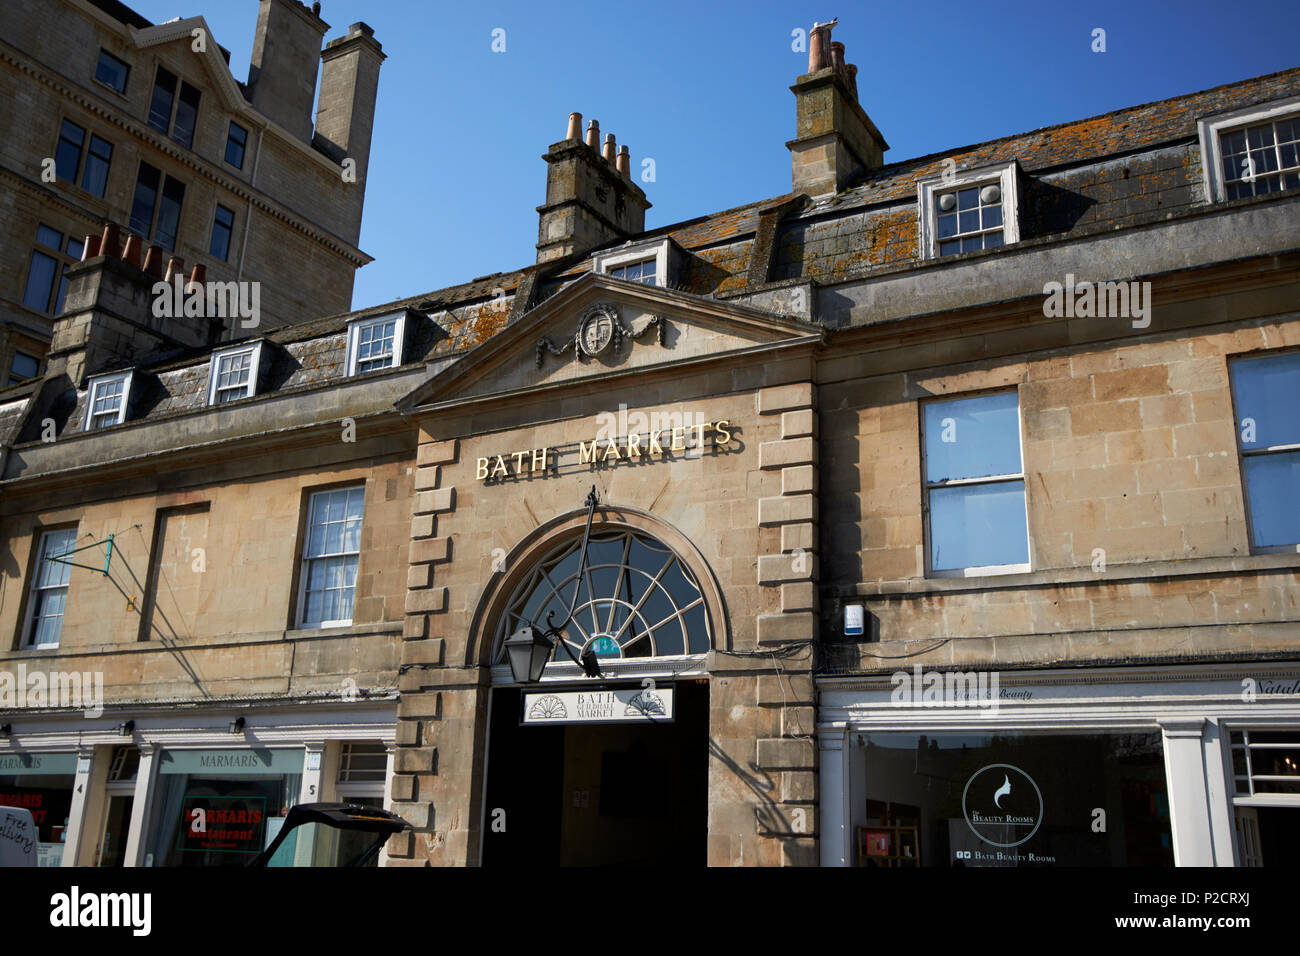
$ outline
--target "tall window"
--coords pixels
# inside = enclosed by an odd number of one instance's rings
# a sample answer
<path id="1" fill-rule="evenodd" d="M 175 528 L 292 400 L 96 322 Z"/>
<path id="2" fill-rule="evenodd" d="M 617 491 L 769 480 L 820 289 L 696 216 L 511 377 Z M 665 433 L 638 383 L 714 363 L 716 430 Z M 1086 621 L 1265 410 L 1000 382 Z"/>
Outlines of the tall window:
<path id="1" fill-rule="evenodd" d="M 32 580 L 25 642 L 27 646 L 40 647 L 58 646 L 61 628 L 66 602 L 71 565 L 49 560 L 49 558 L 67 554 L 74 546 L 77 531 L 73 528 L 44 531 L 39 540 L 36 563 L 32 570 Z"/>
<path id="2" fill-rule="evenodd" d="M 56 230 L 44 225 L 38 225 L 37 248 L 32 252 L 24 294 L 24 304 L 35 310 L 55 315 L 62 311 L 67 284 L 64 274 L 71 263 L 80 260 L 84 247 L 84 242 L 70 236 L 66 238 Z"/>
<path id="3" fill-rule="evenodd" d="M 402 351 L 405 319 L 404 315 L 388 316 L 355 322 L 350 326 L 347 358 L 348 374 L 353 375 L 399 365 L 402 361 Z"/>
<path id="4" fill-rule="evenodd" d="M 112 143 L 92 133 L 87 144 L 86 130 L 65 119 L 62 124 L 55 157 L 56 174 L 59 178 L 76 183 L 79 170 L 81 174 L 80 184 L 82 188 L 99 197 L 104 197 L 113 148 Z"/>
<path id="5" fill-rule="evenodd" d="M 80 163 L 81 154 L 85 139 L 85 129 L 65 119 L 61 125 L 60 134 L 55 156 L 56 177 L 75 183 Z"/>
<path id="6" fill-rule="evenodd" d="M 157 71 L 148 119 L 149 125 L 170 136 L 174 141 L 187 148 L 192 147 L 200 99 L 200 91 L 160 66 Z"/>
<path id="7" fill-rule="evenodd" d="M 12 358 L 8 378 L 7 385 L 12 385 L 35 378 L 39 372 L 40 360 L 36 357 L 20 352 L 15 352 Z"/>
<path id="8" fill-rule="evenodd" d="M 352 620 L 360 546 L 364 499 L 364 485 L 314 493 L 310 497 L 307 530 L 307 540 L 303 558 L 300 623 L 305 627 L 347 626 Z"/>
<path id="9" fill-rule="evenodd" d="M 1029 570 L 1027 515 L 1021 452 L 1018 395 L 1013 391 L 930 402 L 923 405 L 925 505 L 928 529 L 928 572 L 942 577 Z"/>
<path id="10" fill-rule="evenodd" d="M 598 658 L 637 658 L 707 653 L 711 646 L 708 615 L 698 582 L 684 563 L 664 544 L 644 533 L 629 530 L 593 531 L 588 548 L 587 572 L 579 579 L 581 539 L 570 539 L 541 560 L 523 581 L 509 601 L 497 632 L 498 660 L 504 659 L 504 639 L 525 624 L 545 624 L 549 612 L 555 625 L 563 621 L 571 604 L 575 606 L 573 617 L 562 633 L 571 651 L 577 657 L 590 648 Z M 571 657 L 556 643 L 551 660 L 567 662 Z"/>
<path id="11" fill-rule="evenodd" d="M 150 239 L 169 251 L 175 247 L 185 189 L 183 184 L 169 176 L 163 176 L 154 166 L 141 162 L 129 221 L 131 229 L 146 239 Z"/>
<path id="12" fill-rule="evenodd" d="M 130 371 L 91 378 L 87 400 L 87 415 L 85 427 L 86 431 L 112 426 L 125 421 L 130 395 L 130 390 L 133 377 Z"/>
<path id="13" fill-rule="evenodd" d="M 129 65 L 101 48 L 97 63 L 95 75 L 96 80 L 108 86 L 119 93 L 124 93 L 129 72 Z"/>
<path id="14" fill-rule="evenodd" d="M 242 169 L 245 155 L 247 138 L 247 129 L 232 121 L 229 127 L 227 143 L 225 149 L 225 162 L 238 169 Z"/>
<path id="15" fill-rule="evenodd" d="M 1238 359 L 1229 365 L 1234 394 L 1238 445 L 1241 456 L 1252 543 L 1255 549 L 1292 551 L 1300 548 L 1300 443 L 1300 420 L 1295 412 L 1300 406 L 1300 351 Z"/>
<path id="16" fill-rule="evenodd" d="M 227 260 L 233 231 L 233 223 L 234 213 L 226 207 L 218 204 L 215 211 L 210 245 L 210 254 L 223 261 Z"/>

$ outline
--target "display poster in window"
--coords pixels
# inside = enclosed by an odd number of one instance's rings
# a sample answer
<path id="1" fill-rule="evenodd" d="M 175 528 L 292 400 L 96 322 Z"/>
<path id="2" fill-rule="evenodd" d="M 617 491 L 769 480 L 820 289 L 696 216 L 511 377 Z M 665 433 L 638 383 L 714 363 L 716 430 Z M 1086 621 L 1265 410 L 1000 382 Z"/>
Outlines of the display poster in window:
<path id="1" fill-rule="evenodd" d="M 265 846 L 266 816 L 265 798 L 261 796 L 233 796 L 187 795 L 184 799 L 177 840 L 181 852 L 196 852 L 242 854 L 256 854 Z"/>

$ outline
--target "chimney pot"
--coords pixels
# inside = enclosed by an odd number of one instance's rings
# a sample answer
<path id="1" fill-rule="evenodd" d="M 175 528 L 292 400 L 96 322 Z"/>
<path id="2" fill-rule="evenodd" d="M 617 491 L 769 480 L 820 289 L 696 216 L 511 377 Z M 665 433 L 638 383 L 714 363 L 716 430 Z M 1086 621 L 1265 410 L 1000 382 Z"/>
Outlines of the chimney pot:
<path id="1" fill-rule="evenodd" d="M 837 23 L 837 18 L 828 23 L 814 23 L 810 33 L 808 73 L 815 73 L 830 66 L 830 51 L 829 47 L 831 30 Z"/>
<path id="2" fill-rule="evenodd" d="M 837 41 L 830 42 L 831 58 L 831 67 L 838 73 L 843 74 L 845 66 L 844 56 L 845 48 L 844 43 Z"/>
<path id="3" fill-rule="evenodd" d="M 161 246 L 154 244 L 148 248 L 144 261 L 144 271 L 156 278 L 163 278 L 163 267 L 162 262 L 163 250 Z"/>
<path id="4" fill-rule="evenodd" d="M 173 282 L 175 276 L 184 274 L 184 262 L 183 258 L 173 256 L 169 258 L 166 271 L 165 280 L 169 284 Z"/>
<path id="5" fill-rule="evenodd" d="M 858 98 L 858 91 L 856 83 L 856 76 L 858 72 L 858 67 L 853 64 L 849 64 L 845 67 L 847 83 L 853 95 L 855 102 Z"/>
<path id="6" fill-rule="evenodd" d="M 582 114 L 578 112 L 571 112 L 569 115 L 568 125 L 565 138 L 566 141 L 576 141 L 580 142 L 582 138 Z"/>
<path id="7" fill-rule="evenodd" d="M 129 264 L 137 268 L 141 268 L 141 241 L 140 237 L 132 233 L 128 233 L 123 254 L 123 260 Z"/>
<path id="8" fill-rule="evenodd" d="M 616 143 L 614 134 L 610 133 L 606 135 L 603 151 L 603 157 L 609 164 L 614 165 L 616 161 Z"/>
<path id="9" fill-rule="evenodd" d="M 623 144 L 619 149 L 616 165 L 617 171 L 626 179 L 630 180 L 630 160 L 629 147 Z"/>
<path id="10" fill-rule="evenodd" d="M 203 287 L 206 281 L 206 267 L 200 263 L 196 263 L 193 267 L 189 284 L 187 288 L 194 286 Z"/>
<path id="11" fill-rule="evenodd" d="M 120 238 L 120 230 L 117 224 L 110 222 L 105 227 L 102 235 L 101 246 L 101 255 L 117 258 L 121 256 Z"/>
<path id="12" fill-rule="evenodd" d="M 598 153 L 600 149 L 599 130 L 599 122 L 593 118 L 589 123 L 586 134 L 586 144 L 594 151 Z"/>
<path id="13" fill-rule="evenodd" d="M 82 261 L 100 255 L 101 239 L 99 235 L 89 235 L 85 237 L 83 249 Z"/>

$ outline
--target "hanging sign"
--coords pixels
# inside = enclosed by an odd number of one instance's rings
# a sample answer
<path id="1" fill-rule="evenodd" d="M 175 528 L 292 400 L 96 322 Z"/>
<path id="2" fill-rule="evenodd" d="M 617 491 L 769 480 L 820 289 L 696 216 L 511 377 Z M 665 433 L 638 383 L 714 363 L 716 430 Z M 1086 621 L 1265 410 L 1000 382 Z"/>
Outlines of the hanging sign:
<path id="1" fill-rule="evenodd" d="M 617 688 L 606 687 L 576 690 L 547 690 L 524 692 L 521 725 L 530 726 L 561 724 L 600 724 L 634 722 L 673 722 L 674 689 L 672 685 L 656 686 L 653 680 L 647 679 L 640 686 Z"/>

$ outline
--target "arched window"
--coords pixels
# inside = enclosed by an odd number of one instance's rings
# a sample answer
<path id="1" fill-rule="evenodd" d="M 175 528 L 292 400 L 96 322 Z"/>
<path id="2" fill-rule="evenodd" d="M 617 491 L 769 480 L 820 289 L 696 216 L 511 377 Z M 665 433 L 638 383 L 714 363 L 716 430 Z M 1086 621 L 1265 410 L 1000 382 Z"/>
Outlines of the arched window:
<path id="1" fill-rule="evenodd" d="M 643 658 L 707 653 L 711 645 L 708 618 L 701 590 L 694 576 L 676 554 L 651 536 L 631 530 L 593 531 L 588 548 L 588 564 L 581 581 L 577 580 L 582 539 L 569 540 L 538 561 L 511 596 L 497 629 L 497 662 L 504 659 L 503 640 L 526 623 L 545 628 L 548 612 L 554 612 L 552 624 L 563 622 L 577 587 L 577 601 L 572 619 L 564 630 L 564 637 L 577 657 L 589 646 L 599 658 Z M 551 659 L 568 662 L 569 656 L 557 645 Z"/>

